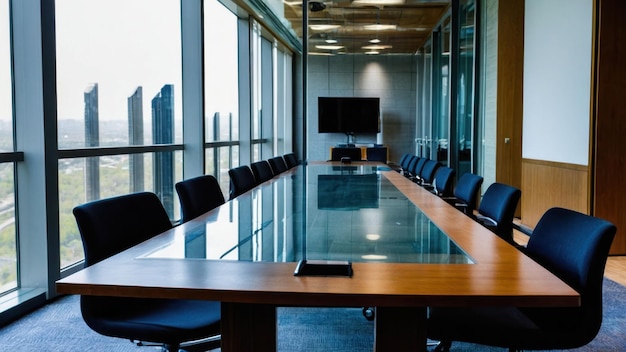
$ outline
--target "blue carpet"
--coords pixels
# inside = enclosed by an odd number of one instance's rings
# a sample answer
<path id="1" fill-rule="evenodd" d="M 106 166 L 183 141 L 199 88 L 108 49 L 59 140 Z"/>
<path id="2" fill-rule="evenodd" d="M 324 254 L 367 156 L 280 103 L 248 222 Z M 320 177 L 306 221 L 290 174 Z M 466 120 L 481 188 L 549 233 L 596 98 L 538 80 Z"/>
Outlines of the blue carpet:
<path id="1" fill-rule="evenodd" d="M 106 337 L 96 334 L 85 325 L 80 317 L 78 296 L 68 296 L 57 300 L 13 323 L 0 330 L 0 345 L 6 351 L 121 351 L 142 351 L 147 352 L 157 350 L 150 347 L 136 347 L 127 340 Z M 341 308 L 279 308 L 278 313 L 278 347 L 280 352 L 349 352 L 372 351 L 373 341 L 373 322 L 366 321 L 361 314 L 361 309 Z M 626 288 L 605 278 L 604 287 L 604 318 L 602 327 L 596 339 L 586 346 L 572 351 L 588 352 L 593 351 L 611 352 L 626 351 Z M 508 350 L 463 343 L 454 343 L 452 352 L 503 352 Z"/>

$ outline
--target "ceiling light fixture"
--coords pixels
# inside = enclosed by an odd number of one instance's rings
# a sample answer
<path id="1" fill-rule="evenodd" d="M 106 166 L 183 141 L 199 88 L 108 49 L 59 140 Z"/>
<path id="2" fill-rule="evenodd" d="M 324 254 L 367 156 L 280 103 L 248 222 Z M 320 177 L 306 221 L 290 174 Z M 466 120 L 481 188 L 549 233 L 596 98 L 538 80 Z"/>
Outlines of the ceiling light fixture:
<path id="1" fill-rule="evenodd" d="M 375 241 L 379 240 L 381 236 L 378 234 L 367 234 L 365 235 L 366 239 L 367 239 L 371 241 Z"/>
<path id="2" fill-rule="evenodd" d="M 352 3 L 354 5 L 401 5 L 405 3 L 405 0 L 353 0 Z"/>
<path id="3" fill-rule="evenodd" d="M 368 55 L 378 55 L 380 52 L 372 50 L 370 51 L 366 51 L 365 54 Z"/>
<path id="4" fill-rule="evenodd" d="M 386 260 L 388 257 L 384 255 L 372 254 L 368 254 L 366 255 L 362 255 L 361 258 L 365 260 Z"/>
<path id="5" fill-rule="evenodd" d="M 312 56 L 333 56 L 333 53 L 325 52 L 309 52 L 308 54 Z"/>
<path id="6" fill-rule="evenodd" d="M 311 30 L 318 31 L 326 31 L 333 30 L 337 29 L 341 27 L 341 25 L 323 24 L 312 24 L 314 25 L 309 25 L 309 27 Z"/>
<path id="7" fill-rule="evenodd" d="M 396 30 L 397 26 L 396 25 L 386 24 L 380 24 L 380 9 L 379 7 L 377 14 L 376 23 L 371 25 L 366 25 L 362 27 L 366 30 L 378 30 L 376 31 L 385 30 Z"/>
<path id="8" fill-rule="evenodd" d="M 334 44 L 338 42 L 337 40 L 333 39 L 326 39 L 325 42 L 329 44 Z"/>
<path id="9" fill-rule="evenodd" d="M 394 30 L 398 27 L 396 25 L 384 24 L 383 24 L 375 23 L 377 24 L 365 25 L 363 28 L 367 30 L 375 30 L 379 31 L 384 30 Z"/>
<path id="10" fill-rule="evenodd" d="M 338 50 L 344 48 L 344 46 L 340 45 L 316 45 L 315 48 L 325 50 Z"/>
<path id="11" fill-rule="evenodd" d="M 381 42 L 381 40 L 377 38 L 375 38 L 368 41 L 371 43 L 376 44 Z"/>
<path id="12" fill-rule="evenodd" d="M 360 48 L 367 50 L 378 50 L 389 49 L 393 47 L 390 45 L 367 45 Z"/>

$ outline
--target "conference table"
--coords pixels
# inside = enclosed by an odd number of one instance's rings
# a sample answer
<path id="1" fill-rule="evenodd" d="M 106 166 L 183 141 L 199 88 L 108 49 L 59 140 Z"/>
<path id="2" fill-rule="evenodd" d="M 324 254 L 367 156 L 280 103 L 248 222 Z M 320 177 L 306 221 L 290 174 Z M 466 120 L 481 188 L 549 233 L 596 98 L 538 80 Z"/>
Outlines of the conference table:
<path id="1" fill-rule="evenodd" d="M 518 250 L 440 198 L 383 164 L 358 161 L 348 165 L 335 162 L 308 162 L 287 171 L 215 209 L 112 257 L 57 281 L 57 292 L 69 294 L 213 300 L 222 302 L 222 351 L 276 351 L 277 345 L 276 307 L 375 307 L 374 351 L 426 351 L 427 306 L 493 306 L 510 305 L 524 307 L 578 306 L 581 300 L 578 293 Z M 300 263 L 314 264 L 312 275 L 293 275 Z"/>

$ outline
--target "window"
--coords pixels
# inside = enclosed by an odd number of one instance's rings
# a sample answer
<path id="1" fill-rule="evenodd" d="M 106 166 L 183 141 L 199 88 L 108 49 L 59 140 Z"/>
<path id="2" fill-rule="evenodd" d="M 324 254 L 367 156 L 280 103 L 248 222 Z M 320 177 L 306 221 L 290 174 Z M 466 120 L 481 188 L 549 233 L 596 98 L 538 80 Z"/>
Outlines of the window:
<path id="1" fill-rule="evenodd" d="M 182 143 L 182 90 L 180 0 L 56 0 L 56 30 L 58 117 L 58 146 L 63 152 L 59 161 L 59 195 L 61 268 L 83 260 L 82 246 L 72 213 L 73 207 L 84 202 L 126 193 L 147 190 L 157 193 L 172 219 L 176 219 L 178 209 L 173 183 L 181 178 L 182 153 L 170 147 L 140 152 L 130 146 L 169 146 Z M 100 147 L 112 147 L 119 148 L 102 152 Z"/>
<path id="2" fill-rule="evenodd" d="M 206 166 L 205 173 L 216 176 L 219 181 L 224 194 L 228 194 L 229 181 L 228 170 L 234 166 L 238 166 L 239 154 L 238 142 L 239 138 L 239 110 L 238 29 L 238 17 L 216 0 L 204 1 L 204 96 L 205 102 L 204 106 L 205 126 L 205 160 Z"/>
<path id="3" fill-rule="evenodd" d="M 17 288 L 19 284 L 18 271 L 17 240 L 17 235 L 15 223 L 15 171 L 14 162 L 15 158 L 13 136 L 13 104 L 11 60 L 9 0 L 1 0 L 0 5 L 0 100 L 0 155 L 4 156 L 0 162 L 0 295 Z"/>

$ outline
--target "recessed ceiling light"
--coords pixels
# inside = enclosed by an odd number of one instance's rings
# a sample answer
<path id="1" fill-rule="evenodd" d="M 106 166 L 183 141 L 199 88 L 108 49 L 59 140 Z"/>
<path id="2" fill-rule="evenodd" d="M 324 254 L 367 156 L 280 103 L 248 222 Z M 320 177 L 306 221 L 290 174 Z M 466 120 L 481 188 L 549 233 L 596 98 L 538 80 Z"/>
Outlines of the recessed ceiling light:
<path id="1" fill-rule="evenodd" d="M 317 49 L 328 50 L 338 50 L 344 48 L 344 46 L 340 45 L 317 45 L 315 46 Z"/>
<path id="2" fill-rule="evenodd" d="M 313 25 L 309 25 L 309 28 L 313 30 L 320 31 L 324 31 L 337 29 L 341 27 L 341 25 L 323 24 L 317 24 Z"/>
<path id="3" fill-rule="evenodd" d="M 366 45 L 368 46 L 363 46 L 362 49 L 369 50 L 378 50 L 389 49 L 393 47 L 390 45 Z"/>
<path id="4" fill-rule="evenodd" d="M 365 54 L 368 55 L 376 55 L 380 53 L 377 51 L 366 51 Z"/>
<path id="5" fill-rule="evenodd" d="M 400 5 L 405 3 L 405 0 L 353 0 L 352 3 L 354 5 Z"/>
<path id="6" fill-rule="evenodd" d="M 362 255 L 361 258 L 365 260 L 386 260 L 388 257 L 384 255 L 368 254 L 370 255 Z"/>
<path id="7" fill-rule="evenodd" d="M 382 42 L 381 41 L 381 40 L 377 38 L 376 38 L 369 40 L 369 42 L 374 44 Z"/>
<path id="8" fill-rule="evenodd" d="M 334 44 L 338 42 L 337 40 L 333 39 L 326 39 L 325 42 L 329 44 Z"/>
<path id="9" fill-rule="evenodd" d="M 309 52 L 308 55 L 317 56 L 334 56 L 334 54 L 333 53 L 325 52 Z"/>
<path id="10" fill-rule="evenodd" d="M 365 236 L 367 240 L 374 241 L 379 240 L 381 236 L 378 234 L 366 234 Z"/>
<path id="11" fill-rule="evenodd" d="M 394 30 L 398 27 L 396 25 L 382 24 L 373 24 L 369 25 L 365 25 L 363 28 L 367 30 Z"/>

